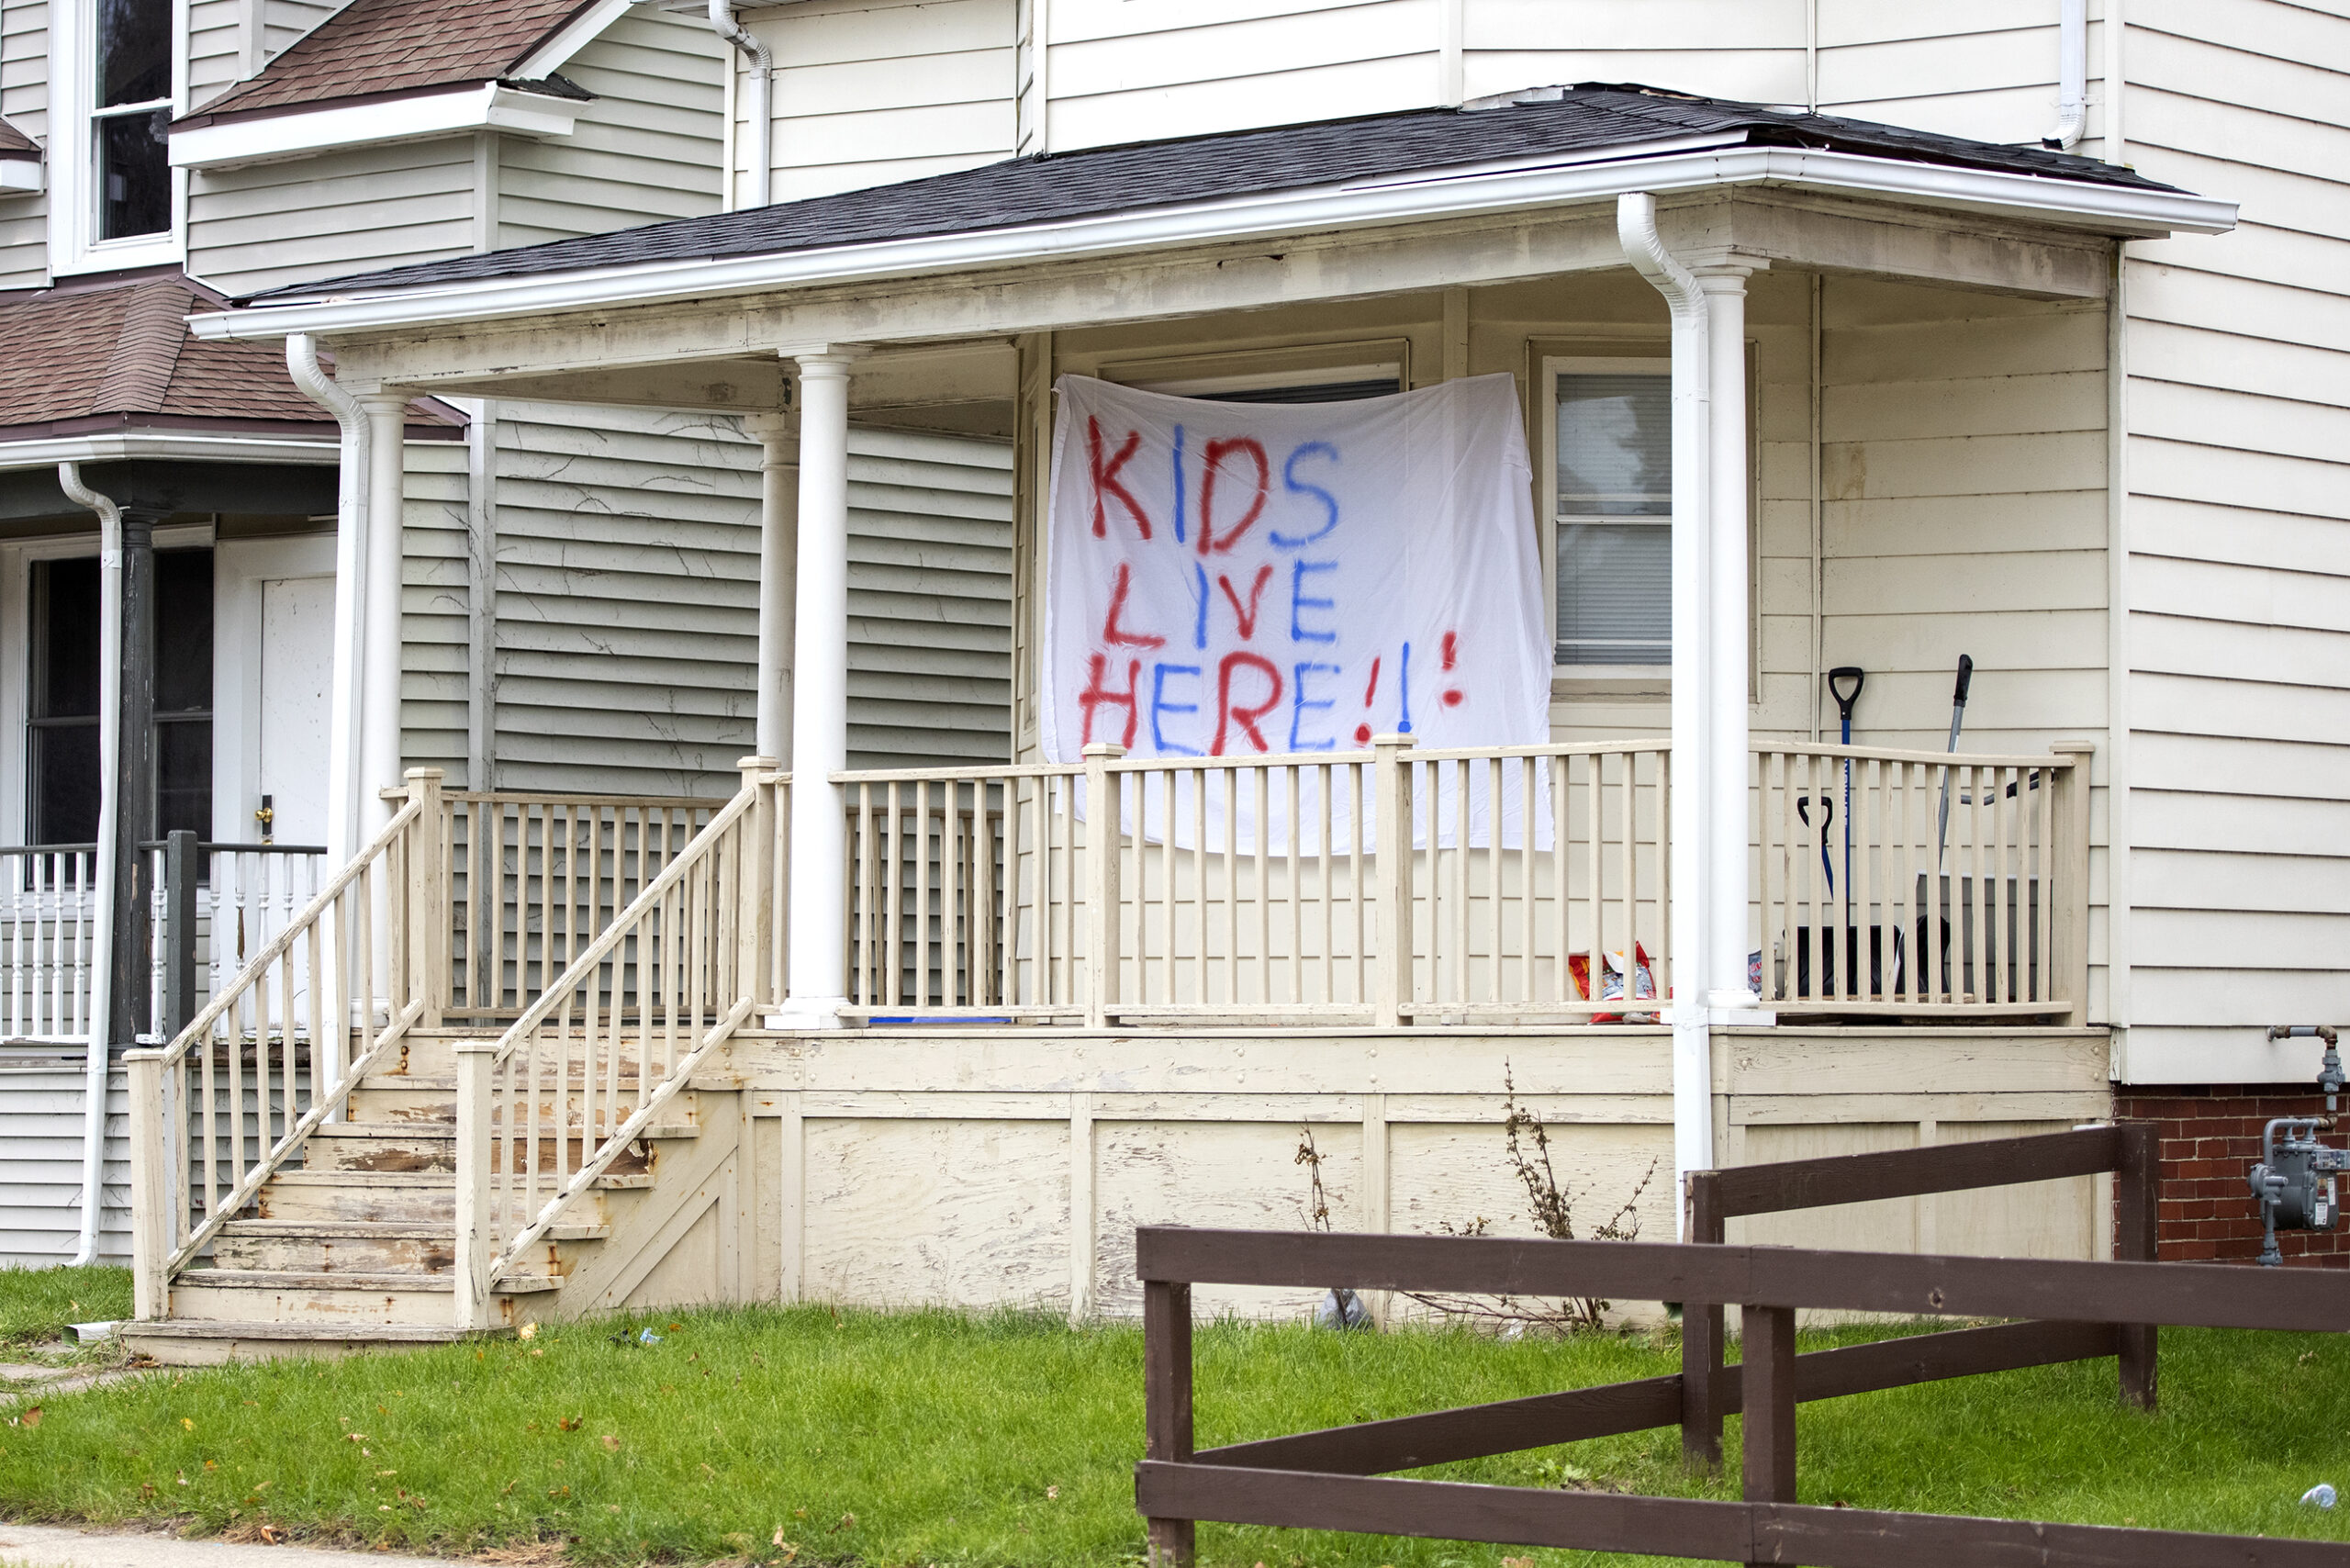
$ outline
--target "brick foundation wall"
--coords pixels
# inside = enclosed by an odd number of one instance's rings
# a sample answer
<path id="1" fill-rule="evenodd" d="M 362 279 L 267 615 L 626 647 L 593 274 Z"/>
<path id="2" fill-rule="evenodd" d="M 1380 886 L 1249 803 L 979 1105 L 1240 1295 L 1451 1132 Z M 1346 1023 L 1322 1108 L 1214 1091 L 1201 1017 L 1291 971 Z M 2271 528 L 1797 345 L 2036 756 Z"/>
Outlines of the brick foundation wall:
<path id="1" fill-rule="evenodd" d="M 2118 1119 L 2154 1121 L 2161 1126 L 2158 1255 L 2165 1260 L 2254 1261 L 2261 1249 L 2259 1209 L 2247 1186 L 2246 1173 L 2259 1158 L 2262 1128 L 2270 1118 L 2325 1114 L 2323 1096 L 2299 1085 L 2168 1085 L 2140 1090 L 2116 1085 L 2114 1114 Z M 2303 1260 L 2317 1266 L 2350 1267 L 2350 1227 L 2328 1232 L 2279 1232 L 2279 1246 L 2288 1264 Z M 2340 1146 L 2340 1137 L 2323 1133 L 2326 1141 Z"/>

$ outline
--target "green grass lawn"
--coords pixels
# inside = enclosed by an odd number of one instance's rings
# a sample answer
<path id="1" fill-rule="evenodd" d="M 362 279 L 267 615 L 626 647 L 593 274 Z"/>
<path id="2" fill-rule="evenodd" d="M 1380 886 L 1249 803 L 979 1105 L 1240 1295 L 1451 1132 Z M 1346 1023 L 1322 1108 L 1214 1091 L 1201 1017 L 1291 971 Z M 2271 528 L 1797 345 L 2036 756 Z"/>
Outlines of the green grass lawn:
<path id="1" fill-rule="evenodd" d="M 37 1424 L 0 1394 L 0 1512 L 19 1518 L 177 1518 L 196 1531 L 250 1532 L 265 1523 L 299 1536 L 449 1552 L 549 1540 L 585 1564 L 741 1558 L 804 1563 L 1101 1565 L 1141 1557 L 1129 1468 L 1141 1448 L 1140 1333 L 1127 1326 L 1070 1329 L 1037 1316 L 842 1312 L 809 1307 L 702 1311 L 548 1328 L 535 1338 L 322 1363 L 286 1362 L 148 1375 L 47 1402 Z M 1811 1405 L 1800 1416 L 1801 1495 L 1807 1502 L 2350 1539 L 2350 1508 L 2324 1514 L 2295 1502 L 2321 1479 L 2350 1489 L 2350 1342 L 2337 1337 L 2173 1331 L 2165 1339 L 2162 1413 L 2152 1417 L 2119 1407 L 2111 1361 L 2011 1373 Z M 1229 1323 L 1203 1327 L 1196 1346 L 1199 1441 L 1212 1443 L 1670 1371 L 1675 1352 L 1646 1339 L 1517 1340 L 1429 1330 L 1354 1336 Z M 1732 1495 L 1735 1484 L 1693 1482 L 1680 1473 L 1676 1431 L 1667 1429 L 1428 1472 L 1480 1481 Z M 1210 1564 L 1498 1566 L 1497 1547 L 1202 1526 L 1202 1560 Z M 1544 1565 L 1603 1559 L 1540 1551 Z"/>
<path id="2" fill-rule="evenodd" d="M 0 1270 L 0 1348 L 58 1340 L 66 1324 L 129 1318 L 133 1310 L 131 1276 L 128 1269 L 101 1266 Z"/>

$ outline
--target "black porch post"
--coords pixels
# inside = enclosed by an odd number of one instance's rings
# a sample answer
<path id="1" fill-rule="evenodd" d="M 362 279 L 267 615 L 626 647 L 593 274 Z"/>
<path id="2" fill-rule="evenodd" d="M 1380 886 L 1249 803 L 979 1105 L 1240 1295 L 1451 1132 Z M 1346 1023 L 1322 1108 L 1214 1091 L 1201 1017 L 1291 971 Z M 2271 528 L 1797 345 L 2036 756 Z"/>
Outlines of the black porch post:
<path id="1" fill-rule="evenodd" d="M 112 988 L 107 1038 L 116 1045 L 129 1045 L 151 1026 L 150 913 L 140 893 L 149 886 L 140 844 L 155 834 L 153 721 L 155 697 L 156 574 L 153 537 L 158 513 L 125 507 L 122 511 L 122 633 L 118 752 L 115 777 L 108 781 L 116 799 Z"/>

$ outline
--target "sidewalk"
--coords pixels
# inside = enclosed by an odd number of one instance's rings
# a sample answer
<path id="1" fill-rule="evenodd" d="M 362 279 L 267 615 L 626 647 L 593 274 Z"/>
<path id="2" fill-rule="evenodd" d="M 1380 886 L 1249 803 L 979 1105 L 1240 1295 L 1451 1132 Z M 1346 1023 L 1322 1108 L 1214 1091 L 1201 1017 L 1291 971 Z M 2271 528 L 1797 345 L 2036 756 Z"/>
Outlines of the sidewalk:
<path id="1" fill-rule="evenodd" d="M 265 1562 L 273 1568 L 356 1568 L 360 1563 L 380 1568 L 451 1568 L 448 1560 L 255 1544 L 232 1544 L 214 1540 L 187 1540 L 155 1532 L 115 1532 L 0 1522 L 0 1564 L 9 1568 L 243 1568 Z"/>

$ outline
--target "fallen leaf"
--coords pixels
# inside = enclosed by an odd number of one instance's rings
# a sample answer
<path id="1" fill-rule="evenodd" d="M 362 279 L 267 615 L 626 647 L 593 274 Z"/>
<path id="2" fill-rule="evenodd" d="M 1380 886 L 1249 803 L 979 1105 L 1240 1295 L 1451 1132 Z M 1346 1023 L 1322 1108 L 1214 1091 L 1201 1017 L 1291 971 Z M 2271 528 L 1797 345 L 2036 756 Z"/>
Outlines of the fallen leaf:
<path id="1" fill-rule="evenodd" d="M 556 1424 L 559 1430 L 565 1431 L 577 1430 L 584 1422 L 584 1415 L 571 1417 L 559 1417 Z"/>
<path id="2" fill-rule="evenodd" d="M 354 1444 L 360 1443 L 367 1439 L 368 1434 L 362 1432 L 354 1431 L 344 1434 L 345 1439 Z"/>
<path id="3" fill-rule="evenodd" d="M 1048 1500 L 1058 1500 L 1059 1494 L 1059 1487 L 1056 1484 L 1048 1484 L 1046 1490 L 1046 1494 Z"/>
<path id="4" fill-rule="evenodd" d="M 683 1326 L 679 1323 L 672 1322 L 667 1325 L 667 1329 L 671 1332 L 677 1332 L 681 1330 Z"/>
<path id="5" fill-rule="evenodd" d="M 1501 1568 L 1535 1568 L 1536 1560 L 1530 1557 L 1504 1557 L 1501 1561 Z"/>
<path id="6" fill-rule="evenodd" d="M 272 1526 L 264 1524 L 260 1526 L 258 1532 L 265 1545 L 274 1546 L 280 1544 L 285 1538 L 284 1532 Z"/>
<path id="7" fill-rule="evenodd" d="M 614 1434 L 604 1434 L 601 1439 L 602 1444 L 608 1451 L 617 1451 L 621 1446 L 621 1439 Z"/>
<path id="8" fill-rule="evenodd" d="M 39 1428 L 44 1414 L 42 1406 L 35 1406 L 24 1411 L 18 1418 L 17 1424 L 27 1429 Z"/>
<path id="9" fill-rule="evenodd" d="M 180 1423 L 185 1429 L 192 1431 L 194 1428 L 193 1418 L 182 1417 Z"/>
<path id="10" fill-rule="evenodd" d="M 543 1357 L 544 1351 L 541 1349 L 534 1348 L 528 1353 L 532 1357 Z"/>
<path id="11" fill-rule="evenodd" d="M 538 1325 L 534 1322 L 522 1324 L 517 1331 L 518 1338 L 525 1341 L 532 1339 L 537 1336 Z"/>
<path id="12" fill-rule="evenodd" d="M 856 1518 L 854 1513 L 844 1513 L 839 1521 L 832 1529 L 835 1532 L 854 1529 L 856 1524 Z"/>
<path id="13" fill-rule="evenodd" d="M 380 1477 L 391 1477 L 396 1476 L 397 1473 L 396 1469 L 384 1469 L 375 1473 Z"/>

